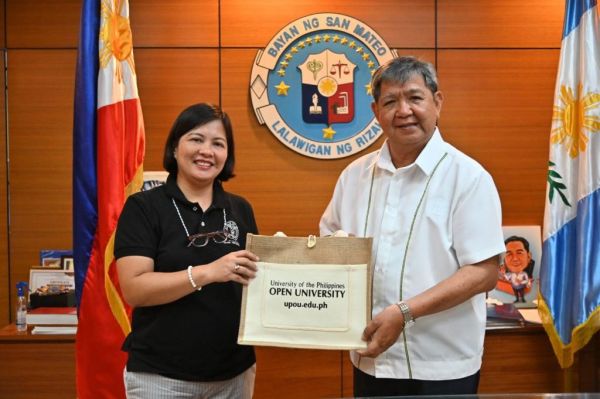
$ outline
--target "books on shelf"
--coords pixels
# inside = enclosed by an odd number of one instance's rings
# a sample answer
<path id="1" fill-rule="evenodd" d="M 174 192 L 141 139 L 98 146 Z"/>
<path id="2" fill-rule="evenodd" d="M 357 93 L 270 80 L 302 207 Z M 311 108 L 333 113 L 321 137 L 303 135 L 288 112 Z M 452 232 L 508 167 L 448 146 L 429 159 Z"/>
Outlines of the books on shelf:
<path id="1" fill-rule="evenodd" d="M 516 307 L 512 304 L 487 304 L 487 318 L 486 329 L 494 329 L 511 328 L 525 325 L 525 320 Z"/>
<path id="2" fill-rule="evenodd" d="M 34 309 L 29 310 L 26 317 L 26 321 L 28 325 L 78 325 L 77 311 L 76 307 L 39 307 Z"/>
<path id="3" fill-rule="evenodd" d="M 44 335 L 48 334 L 55 335 L 72 335 L 76 334 L 77 329 L 76 325 L 47 326 L 44 325 L 35 325 L 31 331 L 31 334 L 36 335 Z"/>
<path id="4" fill-rule="evenodd" d="M 536 324 L 542 324 L 542 321 L 537 308 L 533 308 L 529 309 L 518 309 L 519 313 L 521 313 L 521 314 L 526 322 Z"/>

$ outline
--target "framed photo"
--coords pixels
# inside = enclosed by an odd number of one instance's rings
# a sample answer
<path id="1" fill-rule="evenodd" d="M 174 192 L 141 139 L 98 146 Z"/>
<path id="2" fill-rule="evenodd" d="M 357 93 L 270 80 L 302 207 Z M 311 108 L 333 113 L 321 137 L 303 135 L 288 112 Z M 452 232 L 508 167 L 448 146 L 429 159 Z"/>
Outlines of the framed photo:
<path id="1" fill-rule="evenodd" d="M 144 171 L 143 176 L 143 183 L 141 191 L 146 191 L 163 184 L 166 182 L 168 176 L 168 172 L 164 171 Z"/>
<path id="2" fill-rule="evenodd" d="M 72 250 L 56 249 L 44 249 L 40 251 L 40 265 L 45 268 L 52 268 L 59 269 L 64 268 L 62 257 L 72 257 L 73 255 Z"/>
<path id="3" fill-rule="evenodd" d="M 63 270 L 67 271 L 74 272 L 74 258 L 71 256 L 65 256 L 61 257 L 61 265 Z"/>
<path id="4" fill-rule="evenodd" d="M 61 258 L 48 257 L 42 259 L 41 266 L 44 268 L 49 268 L 60 269 L 61 267 Z"/>
<path id="5" fill-rule="evenodd" d="M 58 293 L 72 291 L 75 289 L 74 273 L 63 270 L 35 269 L 30 269 L 29 287 L 31 293 Z"/>
<path id="6" fill-rule="evenodd" d="M 503 226 L 506 251 L 503 258 L 498 276 L 498 281 L 495 289 L 488 293 L 488 301 L 514 304 L 517 307 L 535 307 L 539 284 L 539 273 L 542 250 L 541 239 L 541 226 Z"/>

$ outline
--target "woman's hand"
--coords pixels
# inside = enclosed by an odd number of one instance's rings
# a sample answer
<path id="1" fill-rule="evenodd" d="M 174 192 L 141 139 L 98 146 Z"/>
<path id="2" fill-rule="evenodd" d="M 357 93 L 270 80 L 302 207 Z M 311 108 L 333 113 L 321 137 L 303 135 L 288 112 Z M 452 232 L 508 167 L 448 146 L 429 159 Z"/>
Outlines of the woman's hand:
<path id="1" fill-rule="evenodd" d="M 205 274 L 197 280 L 202 286 L 214 282 L 221 282 L 234 281 L 246 285 L 254 278 L 257 271 L 257 267 L 255 263 L 259 260 L 257 256 L 249 251 L 245 250 L 240 250 L 226 255 L 209 264 L 199 267 L 204 268 Z M 203 282 L 203 276 L 207 280 Z"/>
<path id="2" fill-rule="evenodd" d="M 150 306 L 159 305 L 172 302 L 195 291 L 194 287 L 190 283 L 187 269 L 175 272 L 154 272 L 154 262 L 152 258 L 140 256 L 127 256 L 117 260 L 117 266 L 121 288 L 126 301 L 133 307 Z M 194 266 L 191 271 L 193 280 L 197 285 L 202 287 L 211 283 L 233 281 L 246 285 L 254 278 L 257 271 L 256 261 L 258 261 L 258 257 L 249 251 L 242 250 L 225 255 L 210 264 Z"/>

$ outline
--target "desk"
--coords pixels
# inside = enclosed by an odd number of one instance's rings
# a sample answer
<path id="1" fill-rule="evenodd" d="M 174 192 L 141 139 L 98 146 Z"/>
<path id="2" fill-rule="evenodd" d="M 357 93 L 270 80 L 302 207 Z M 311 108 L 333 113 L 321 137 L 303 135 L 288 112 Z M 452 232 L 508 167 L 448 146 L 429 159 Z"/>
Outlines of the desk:
<path id="1" fill-rule="evenodd" d="M 600 392 L 600 334 L 596 334 L 586 346 L 576 353 L 574 363 L 570 368 L 565 370 L 561 369 L 552 349 L 548 336 L 540 325 L 526 325 L 525 327 L 505 330 L 487 330 L 484 346 L 484 353 L 479 393 L 539 393 L 548 392 L 559 393 L 582 392 Z"/>
<path id="2" fill-rule="evenodd" d="M 479 393 L 530 393 L 551 392 L 558 393 L 567 392 L 564 382 L 565 378 L 552 349 L 549 339 L 542 327 L 537 325 L 529 325 L 521 328 L 494 330 L 487 330 L 484 345 L 484 354 L 480 380 Z"/>
<path id="3" fill-rule="evenodd" d="M 31 335 L 30 331 L 26 332 L 17 332 L 14 324 L 0 329 L 0 398 L 21 399 L 38 397 L 49 398 L 76 398 L 75 373 L 75 335 Z"/>
<path id="4" fill-rule="evenodd" d="M 554 356 L 547 336 L 541 326 L 528 326 L 520 328 L 487 331 L 479 393 L 570 392 L 600 392 L 600 333 L 577 354 L 574 366 L 568 371 L 561 370 Z M 0 397 L 13 399 L 40 397 L 49 398 L 75 398 L 75 335 L 32 335 L 28 333 L 18 333 L 14 324 L 0 329 Z M 352 369 L 347 351 L 326 351 L 257 347 L 258 367 L 255 394 L 255 399 L 281 398 L 348 397 L 352 397 Z"/>

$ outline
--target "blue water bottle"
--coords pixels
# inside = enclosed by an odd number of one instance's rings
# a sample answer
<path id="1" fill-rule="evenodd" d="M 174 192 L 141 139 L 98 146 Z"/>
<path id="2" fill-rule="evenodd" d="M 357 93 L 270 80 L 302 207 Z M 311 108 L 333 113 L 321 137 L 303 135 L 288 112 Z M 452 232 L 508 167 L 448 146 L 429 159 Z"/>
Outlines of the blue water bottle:
<path id="1" fill-rule="evenodd" d="M 17 331 L 23 332 L 27 330 L 27 323 L 26 319 L 27 311 L 27 302 L 25 296 L 25 291 L 28 286 L 26 282 L 22 281 L 16 284 L 17 292 L 16 317 L 16 325 Z"/>

